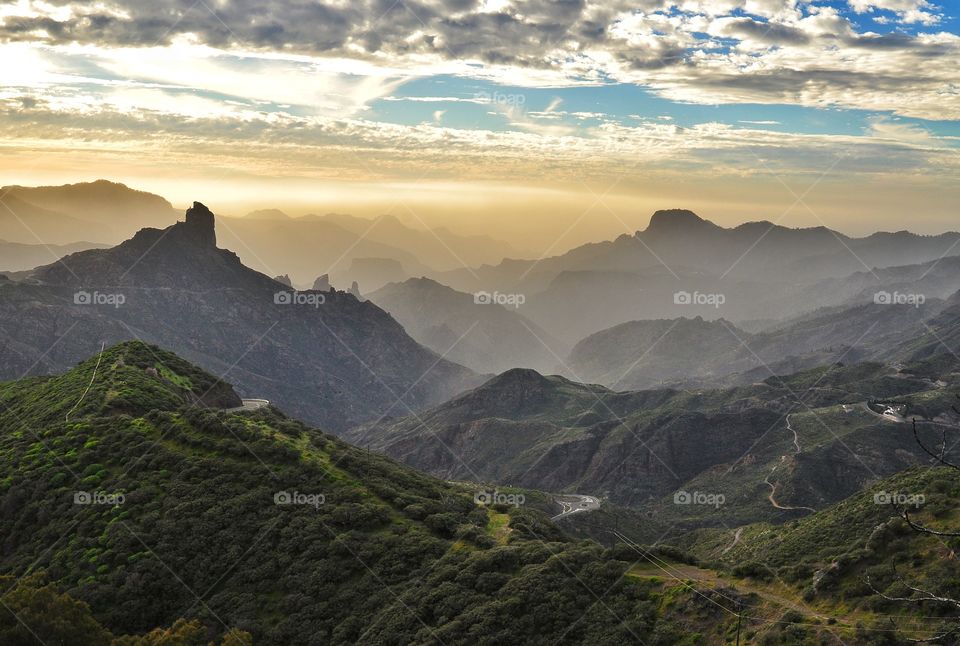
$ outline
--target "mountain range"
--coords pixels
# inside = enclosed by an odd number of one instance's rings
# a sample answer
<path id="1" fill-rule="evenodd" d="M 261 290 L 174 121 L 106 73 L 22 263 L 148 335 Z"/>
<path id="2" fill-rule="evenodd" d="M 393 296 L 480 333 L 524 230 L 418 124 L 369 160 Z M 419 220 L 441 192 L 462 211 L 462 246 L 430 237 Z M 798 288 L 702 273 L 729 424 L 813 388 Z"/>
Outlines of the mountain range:
<path id="1" fill-rule="evenodd" d="M 909 469 L 806 517 L 780 525 L 753 523 L 731 530 L 709 526 L 680 533 L 678 546 L 644 545 L 614 529 L 605 530 L 616 546 L 573 540 L 537 509 L 543 496 L 536 491 L 443 482 L 356 447 L 292 419 L 272 407 L 242 411 L 232 386 L 158 347 L 130 341 L 102 350 L 63 374 L 0 384 L 0 422 L 11 431 L 0 435 L 4 548 L 0 566 L 18 575 L 5 578 L 0 634 L 5 643 L 146 646 L 160 644 L 427 644 L 570 643 L 726 644 L 743 627 L 749 640 L 767 643 L 873 642 L 876 636 L 889 642 L 896 632 L 925 637 L 949 626 L 949 614 L 884 601 L 874 590 L 893 596 L 902 584 L 887 562 L 913 552 L 911 579 L 939 590 L 958 574 L 941 540 L 906 530 L 900 517 L 874 500 L 888 491 L 930 490 L 928 505 L 912 519 L 931 525 L 952 512 L 958 484 L 944 469 Z M 561 399 L 514 398 L 506 402 L 464 401 L 468 407 L 538 416 L 583 388 L 553 380 Z M 506 377 L 543 390 L 535 376 L 521 371 Z"/>
<path id="2" fill-rule="evenodd" d="M 750 333 L 723 319 L 706 321 L 701 318 L 628 322 L 592 335 L 576 344 L 564 366 L 579 380 L 621 389 L 648 388 L 666 384 L 686 387 L 732 384 L 748 384 L 774 374 L 783 375 L 839 361 L 851 362 L 877 360 L 892 362 L 924 357 L 914 347 L 916 337 L 928 337 L 933 325 L 951 330 L 960 323 L 960 296 L 959 292 L 945 300 L 935 299 L 918 304 L 870 303 L 828 307 L 782 321 L 759 332 Z M 949 352 L 954 343 L 931 347 L 931 353 Z"/>
<path id="3" fill-rule="evenodd" d="M 922 493 L 912 519 L 939 528 L 953 523 L 957 488 L 948 436 L 960 427 L 956 385 L 960 379 L 960 257 L 951 256 L 956 235 L 879 234 L 855 240 L 825 229 L 791 230 L 760 222 L 726 230 L 685 211 L 657 212 L 645 231 L 538 261 L 508 260 L 463 272 L 435 270 L 475 245 L 477 255 L 508 253 L 493 242 L 341 215 L 292 217 L 274 209 L 226 219 L 195 202 L 181 222 L 143 228 L 113 248 L 26 248 L 64 257 L 24 271 L 13 264 L 0 277 L 0 379 L 0 444 L 4 590 L 0 642 L 32 644 L 543 643 L 729 644 L 745 624 L 747 643 L 895 643 L 902 636 L 926 637 L 951 624 L 945 608 L 904 607 L 889 600 L 907 594 L 891 563 L 908 563 L 912 581 L 950 595 L 957 546 L 918 531 L 884 496 Z M 11 189 L 8 198 L 51 228 L 145 224 L 169 208 L 147 195 L 92 216 L 102 195 L 128 188 Z M 255 247 L 284 262 L 268 274 L 246 264 Z M 352 247 L 339 269 L 326 272 L 316 263 Z M 347 278 L 378 289 L 333 289 Z M 27 633 L 17 616 L 29 616 L 39 632 Z"/>
<path id="4" fill-rule="evenodd" d="M 907 406 L 905 415 L 958 425 L 953 385 L 959 377 L 953 358 L 943 353 L 933 362 L 915 362 L 898 370 L 878 363 L 826 366 L 733 389 L 686 391 L 669 389 L 619 392 L 514 368 L 446 403 L 413 416 L 363 425 L 347 433 L 344 438 L 446 479 L 499 482 L 560 492 L 589 492 L 618 504 L 648 512 L 660 522 L 648 526 L 650 541 L 667 528 L 708 523 L 735 526 L 762 521 L 780 521 L 821 509 L 852 495 L 878 479 L 929 461 L 906 424 L 882 417 L 878 403 Z M 674 496 L 680 491 L 721 492 L 729 504 L 722 507 L 676 506 Z M 932 447 L 939 433 L 924 429 L 924 441 Z"/>
<path id="5" fill-rule="evenodd" d="M 252 412 L 230 410 L 238 397 L 224 381 L 157 347 L 131 341 L 104 350 L 61 375 L 0 384 L 0 420 L 7 431 L 0 438 L 4 482 L 0 494 L 4 548 L 0 563 L 5 571 L 35 573 L 4 587 L 4 610 L 16 609 L 24 621 L 0 612 L 0 632 L 6 644 L 35 643 L 89 645 L 207 644 L 223 637 L 223 645 L 260 644 L 503 643 L 505 634 L 519 640 L 612 643 L 655 631 L 676 631 L 673 618 L 644 612 L 660 597 L 654 586 L 635 586 L 623 578 L 630 565 L 624 554 L 567 539 L 540 512 L 521 506 L 476 504 L 477 487 L 448 484 L 349 445 L 270 408 Z M 586 610 L 602 591 L 612 612 L 570 619 L 573 609 Z"/>
<path id="6" fill-rule="evenodd" d="M 234 253 L 217 247 L 214 214 L 198 202 L 186 213 L 186 219 L 165 229 L 143 229 L 128 241 L 110 249 L 83 251 L 38 268 L 17 280 L 0 282 L 0 373 L 4 379 L 61 371 L 88 354 L 101 342 L 141 339 L 171 348 L 217 374 L 231 377 L 247 397 L 267 398 L 309 421 L 337 431 L 382 414 L 413 411 L 427 404 L 437 403 L 478 382 L 478 377 L 467 369 L 447 361 L 416 343 L 391 317 L 373 304 L 336 290 L 298 292 L 243 265 Z"/>
<path id="7" fill-rule="evenodd" d="M 960 234 L 948 233 L 937 236 L 920 236 L 907 232 L 879 233 L 863 238 L 852 238 L 825 228 L 791 229 L 768 222 L 747 223 L 732 229 L 724 229 L 686 210 L 656 211 L 647 229 L 609 241 L 584 245 L 557 256 L 534 260 L 506 260 L 499 264 L 443 273 L 431 277 L 457 290 L 524 294 L 523 314 L 554 337 L 572 346 L 588 335 L 631 321 L 685 317 L 722 318 L 735 323 L 791 317 L 825 306 L 845 304 L 855 297 L 867 303 L 878 290 L 891 292 L 904 283 L 931 298 L 944 298 L 960 290 L 960 275 L 954 270 L 960 250 Z"/>
<path id="8" fill-rule="evenodd" d="M 409 277 L 497 261 L 517 251 L 510 245 L 486 236 L 462 236 L 443 229 L 408 226 L 395 217 L 386 215 L 371 219 L 360 218 L 342 214 L 310 215 L 294 218 L 278 210 L 252 212 L 243 218 L 221 218 L 221 240 L 228 248 L 235 249 L 246 264 L 266 273 L 288 273 L 296 286 L 307 287 L 320 275 L 329 274 L 333 284 L 346 287 L 356 280 L 364 292 L 373 291 L 390 282 L 403 281 Z"/>
<path id="9" fill-rule="evenodd" d="M 460 235 L 442 227 L 409 226 L 390 214 L 370 219 L 335 213 L 292 217 L 277 208 L 251 212 L 245 217 L 220 217 L 220 237 L 223 245 L 236 251 L 245 264 L 270 275 L 289 274 L 298 287 L 308 287 L 319 275 L 330 274 L 335 284 L 348 287 L 356 279 L 366 292 L 411 276 L 495 262 L 520 253 L 511 245 L 491 237 Z M 179 215 L 172 205 L 160 196 L 106 180 L 57 186 L 30 187 L 13 185 L 0 188 L 0 243 L 49 246 L 46 256 L 29 256 L 30 260 L 4 262 L 0 270 L 15 271 L 29 269 L 77 249 L 103 246 L 124 241 L 142 228 L 163 228 L 175 222 Z"/>
<path id="10" fill-rule="evenodd" d="M 0 272 L 7 274 L 30 270 L 57 260 L 69 254 L 93 248 L 105 248 L 109 245 L 95 243 L 79 242 L 65 245 L 26 244 L 0 241 Z"/>
<path id="11" fill-rule="evenodd" d="M 123 240 L 143 227 L 164 227 L 175 222 L 177 215 L 170 203 L 162 197 L 105 180 L 99 180 L 94 182 L 41 187 L 6 186 L 0 189 L 0 240 L 24 244 L 68 245 L 84 241 L 112 244 Z"/>

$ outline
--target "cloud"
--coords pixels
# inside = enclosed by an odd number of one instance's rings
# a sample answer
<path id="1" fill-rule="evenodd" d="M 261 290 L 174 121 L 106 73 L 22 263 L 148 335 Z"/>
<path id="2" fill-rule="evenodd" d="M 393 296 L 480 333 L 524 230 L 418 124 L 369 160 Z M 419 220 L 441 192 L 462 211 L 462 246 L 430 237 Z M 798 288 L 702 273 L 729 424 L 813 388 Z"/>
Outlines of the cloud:
<path id="1" fill-rule="evenodd" d="M 839 7 L 798 0 L 530 0 L 524 2 L 459 0 L 202 0 L 196 4 L 173 0 L 89 2 L 67 0 L 27 3 L 0 0 L 0 42 L 46 47 L 50 56 L 85 58 L 106 75 L 139 83 L 175 85 L 247 100 L 290 104 L 304 111 L 356 115 L 374 99 L 389 96 L 398 85 L 427 74 L 446 74 L 534 88 L 626 82 L 649 87 L 667 98 L 697 103 L 786 103 L 891 111 L 906 117 L 960 119 L 960 68 L 946 63 L 960 56 L 960 36 L 947 32 L 878 34 L 860 30 L 850 21 L 851 12 L 891 11 L 903 22 L 932 25 L 940 10 L 927 0 L 850 0 Z"/>
<path id="2" fill-rule="evenodd" d="M 710 27 L 711 34 L 727 38 L 735 38 L 741 41 L 753 42 L 764 45 L 808 45 L 813 37 L 800 27 L 770 22 L 762 22 L 746 17 L 725 17 L 713 21 Z"/>
<path id="3" fill-rule="evenodd" d="M 487 104 L 491 102 L 491 99 L 478 96 L 472 97 L 434 96 L 383 96 L 380 100 L 394 102 L 417 102 L 428 103 L 451 102 L 482 104 Z"/>
<path id="4" fill-rule="evenodd" d="M 943 15 L 939 12 L 939 8 L 927 0 L 847 0 L 850 6 L 856 13 L 865 13 L 883 10 L 894 12 L 902 23 L 918 23 L 926 25 L 935 25 L 942 21 Z"/>
<path id="5" fill-rule="evenodd" d="M 896 141 L 911 145 L 932 148 L 942 148 L 946 147 L 944 140 L 935 136 L 928 130 L 918 125 L 898 122 L 885 117 L 874 117 L 870 122 L 868 134 L 872 137 L 882 140 Z"/>
<path id="6" fill-rule="evenodd" d="M 130 155 L 135 160 L 148 148 L 159 164 L 164 157 L 197 164 L 206 159 L 217 159 L 216 165 L 271 176 L 290 175 L 390 180 L 429 174 L 433 177 L 562 182 L 585 172 L 600 174 L 627 167 L 664 174 L 687 172 L 691 168 L 707 169 L 712 177 L 760 173 L 756 158 L 764 158 L 768 167 L 785 174 L 808 173 L 815 176 L 842 154 L 844 175 L 910 171 L 955 178 L 960 166 L 960 154 L 914 126 L 877 118 L 864 136 L 801 135 L 708 122 L 684 129 L 664 120 L 629 126 L 605 120 L 574 137 L 567 126 L 545 124 L 519 110 L 515 115 L 526 127 L 511 131 L 474 130 L 433 124 L 397 125 L 362 119 L 258 112 L 239 107 L 231 114 L 217 113 L 207 101 L 188 102 L 172 112 L 161 95 L 121 89 L 107 102 L 79 93 L 25 96 L 14 92 L 0 92 L 0 136 L 8 147 L 28 144 L 38 150 L 58 150 L 96 140 L 98 152 Z M 146 100 L 152 108 L 136 107 Z"/>

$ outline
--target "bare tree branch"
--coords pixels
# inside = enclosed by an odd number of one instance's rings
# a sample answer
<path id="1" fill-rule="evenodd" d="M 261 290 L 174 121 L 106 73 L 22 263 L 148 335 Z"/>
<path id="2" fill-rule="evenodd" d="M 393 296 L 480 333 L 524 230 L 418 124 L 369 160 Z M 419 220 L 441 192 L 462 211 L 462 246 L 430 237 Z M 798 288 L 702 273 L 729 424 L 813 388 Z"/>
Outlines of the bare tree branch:
<path id="1" fill-rule="evenodd" d="M 927 447 L 919 437 L 917 418 L 913 418 L 913 432 L 916 441 L 922 450 L 935 459 L 943 465 L 960 471 L 960 465 L 953 464 L 945 459 L 946 447 L 946 429 L 942 429 L 943 437 L 939 453 L 936 453 Z"/>
<path id="2" fill-rule="evenodd" d="M 898 505 L 894 505 L 900 516 L 907 522 L 909 526 L 917 532 L 942 537 L 960 537 L 960 532 L 943 532 L 931 529 L 919 524 L 912 520 L 906 507 L 901 507 Z"/>
<path id="3" fill-rule="evenodd" d="M 891 602 L 920 605 L 929 603 L 945 605 L 960 611 L 960 600 L 940 595 L 907 583 L 897 571 L 895 562 L 893 570 L 896 580 L 913 594 L 909 596 L 891 596 L 877 589 L 870 580 L 869 575 L 865 575 L 865 582 L 876 595 Z M 928 448 L 920 438 L 917 418 L 912 419 L 912 428 L 915 440 L 922 450 L 936 460 L 938 464 L 960 471 L 960 466 L 947 460 L 946 426 L 941 429 L 941 443 L 938 452 Z M 928 528 L 917 523 L 911 518 L 907 507 L 894 504 L 895 508 L 900 516 L 917 533 L 949 538 L 960 537 L 959 532 L 945 532 Z M 921 639 L 903 637 L 907 641 L 913 643 L 931 643 L 944 641 L 960 632 L 960 621 L 955 617 L 944 619 L 944 631 L 934 636 Z M 960 409 L 956 406 L 950 406 L 954 413 L 960 416 Z M 955 394 L 956 398 L 960 401 L 960 394 Z M 896 626 L 892 618 L 890 622 Z"/>
<path id="4" fill-rule="evenodd" d="M 920 596 L 906 597 L 897 597 L 886 594 L 873 585 L 868 574 L 865 574 L 864 580 L 868 587 L 877 595 L 886 600 L 899 603 L 908 603 L 921 604 L 929 602 L 946 604 L 960 608 L 960 601 L 946 597 L 942 597 L 908 584 L 898 573 L 894 563 L 893 570 L 897 580 L 907 588 Z M 913 643 L 933 643 L 941 641 L 956 634 L 960 631 L 960 622 L 950 629 L 933 636 L 925 638 L 915 638 L 901 637 L 907 641 Z M 899 630 L 894 620 L 890 618 L 891 624 Z M 949 618 L 944 618 L 944 622 L 957 620 Z"/>

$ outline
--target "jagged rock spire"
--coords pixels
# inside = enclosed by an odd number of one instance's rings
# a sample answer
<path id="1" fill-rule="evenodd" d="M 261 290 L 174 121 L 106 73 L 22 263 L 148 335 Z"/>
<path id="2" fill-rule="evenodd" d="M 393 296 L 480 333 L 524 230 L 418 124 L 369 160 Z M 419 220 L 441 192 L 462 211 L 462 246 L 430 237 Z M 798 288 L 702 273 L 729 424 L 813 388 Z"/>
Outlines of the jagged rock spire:
<path id="1" fill-rule="evenodd" d="M 195 201 L 192 207 L 186 211 L 186 215 L 185 228 L 190 231 L 194 239 L 201 244 L 207 246 L 216 247 L 215 216 L 204 204 Z"/>
<path id="2" fill-rule="evenodd" d="M 325 274 L 318 277 L 314 282 L 312 290 L 328 292 L 326 291 L 330 291 L 330 287 L 329 274 Z"/>

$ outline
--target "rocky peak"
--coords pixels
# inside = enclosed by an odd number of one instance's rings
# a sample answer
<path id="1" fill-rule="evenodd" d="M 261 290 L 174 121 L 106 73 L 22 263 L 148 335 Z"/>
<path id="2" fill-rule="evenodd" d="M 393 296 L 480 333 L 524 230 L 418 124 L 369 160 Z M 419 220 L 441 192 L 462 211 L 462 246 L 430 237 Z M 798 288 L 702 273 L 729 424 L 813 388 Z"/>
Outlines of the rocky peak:
<path id="1" fill-rule="evenodd" d="M 668 209 L 656 211 L 651 218 L 650 223 L 644 233 L 649 234 L 664 234 L 683 233 L 700 230 L 711 229 L 719 229 L 716 225 L 702 218 L 692 211 L 684 209 Z"/>
<path id="2" fill-rule="evenodd" d="M 557 390 L 557 384 L 535 370 L 523 368 L 514 368 L 494 377 L 479 387 L 463 395 L 449 404 L 454 408 L 464 407 L 473 418 L 494 417 L 512 418 L 519 415 L 533 414 L 551 403 Z"/>
<path id="3" fill-rule="evenodd" d="M 312 289 L 316 291 L 321 291 L 326 292 L 330 291 L 330 285 L 329 274 L 325 274 L 320 276 L 314 281 Z"/>
<path id="4" fill-rule="evenodd" d="M 349 291 L 350 295 L 351 294 L 359 300 L 362 300 L 362 296 L 360 291 L 359 286 L 357 281 L 353 281 Z"/>
<path id="5" fill-rule="evenodd" d="M 183 229 L 190 233 L 191 238 L 204 246 L 216 247 L 215 216 L 205 205 L 199 202 L 194 202 L 192 207 L 186 211 L 186 218 L 183 224 Z"/>
<path id="6" fill-rule="evenodd" d="M 291 277 L 287 274 L 282 274 L 284 275 L 279 275 L 274 278 L 276 281 L 288 287 L 293 287 Z"/>

